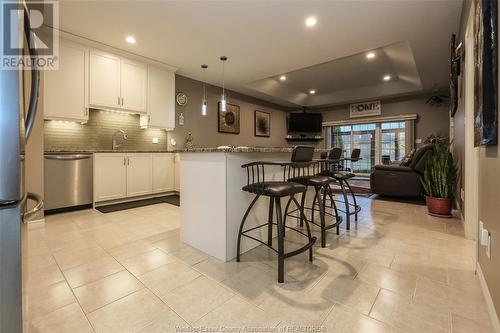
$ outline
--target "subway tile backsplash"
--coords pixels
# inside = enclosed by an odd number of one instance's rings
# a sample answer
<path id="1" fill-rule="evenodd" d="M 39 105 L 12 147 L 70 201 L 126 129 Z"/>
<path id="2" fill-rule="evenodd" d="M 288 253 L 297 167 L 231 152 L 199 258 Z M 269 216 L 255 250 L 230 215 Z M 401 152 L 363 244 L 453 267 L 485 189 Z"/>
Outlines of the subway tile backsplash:
<path id="1" fill-rule="evenodd" d="M 141 129 L 139 125 L 139 115 L 99 110 L 90 110 L 90 120 L 86 124 L 82 124 L 70 122 L 52 121 L 45 121 L 44 128 L 44 138 L 45 150 L 112 150 L 112 136 L 114 132 L 120 129 L 127 133 L 128 138 L 119 149 L 126 150 L 166 150 L 168 146 L 167 142 L 168 136 L 166 131 L 157 129 Z M 159 144 L 152 144 L 153 137 L 159 138 Z M 117 133 L 117 140 L 120 136 Z"/>

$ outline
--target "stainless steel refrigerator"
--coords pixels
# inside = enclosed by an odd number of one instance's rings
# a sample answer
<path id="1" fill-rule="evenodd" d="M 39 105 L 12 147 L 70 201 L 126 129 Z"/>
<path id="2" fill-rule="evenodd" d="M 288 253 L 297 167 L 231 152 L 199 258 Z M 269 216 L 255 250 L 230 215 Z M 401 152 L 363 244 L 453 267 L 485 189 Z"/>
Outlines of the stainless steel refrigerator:
<path id="1" fill-rule="evenodd" d="M 38 101 L 40 74 L 36 68 L 28 69 L 0 69 L 0 333 L 11 333 L 22 332 L 22 283 L 21 228 L 23 219 L 41 209 L 44 204 L 37 195 L 26 193 L 24 187 L 24 157 L 25 145 L 30 136 L 36 115 Z M 4 15 L 0 21 L 0 34 L 5 44 L 5 34 L 9 33 L 12 40 L 23 38 L 25 47 L 18 52 L 33 57 L 37 57 L 36 49 L 30 41 L 34 40 L 33 33 L 30 28 L 29 13 L 24 3 L 19 1 L 18 14 L 10 17 L 13 24 L 7 26 Z M 26 200 L 33 200 L 38 201 L 30 212 L 25 212 Z M 6 1 L 0 0 L 2 7 Z"/>

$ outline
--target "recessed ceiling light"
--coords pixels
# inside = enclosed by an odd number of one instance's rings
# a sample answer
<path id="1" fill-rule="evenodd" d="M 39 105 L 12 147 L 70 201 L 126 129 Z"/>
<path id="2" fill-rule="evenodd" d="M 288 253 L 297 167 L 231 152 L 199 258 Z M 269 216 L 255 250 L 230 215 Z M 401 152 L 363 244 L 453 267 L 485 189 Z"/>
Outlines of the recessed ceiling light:
<path id="1" fill-rule="evenodd" d="M 383 78 L 384 81 L 390 81 L 392 79 L 391 75 L 385 75 Z"/>
<path id="2" fill-rule="evenodd" d="M 372 59 L 375 58 L 375 53 L 373 52 L 369 52 L 366 54 L 366 58 L 368 59 Z"/>
<path id="3" fill-rule="evenodd" d="M 125 39 L 127 43 L 131 44 L 135 44 L 136 42 L 136 41 L 135 37 L 131 36 L 127 36 L 126 39 Z"/>
<path id="4" fill-rule="evenodd" d="M 316 17 L 311 16 L 306 19 L 305 23 L 307 27 L 313 27 L 317 24 L 317 20 Z"/>
<path id="5" fill-rule="evenodd" d="M 309 93 L 313 95 L 316 93 L 316 90 L 310 90 Z"/>
<path id="6" fill-rule="evenodd" d="M 279 81 L 286 81 L 287 77 L 285 75 L 281 75 L 279 79 L 281 80 Z"/>

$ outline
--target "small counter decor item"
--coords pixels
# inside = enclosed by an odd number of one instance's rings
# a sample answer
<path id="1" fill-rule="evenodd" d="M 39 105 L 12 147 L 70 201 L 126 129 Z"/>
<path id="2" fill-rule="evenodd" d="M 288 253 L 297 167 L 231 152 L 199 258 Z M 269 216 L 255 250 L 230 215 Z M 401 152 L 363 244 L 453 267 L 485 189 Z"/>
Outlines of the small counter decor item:
<path id="1" fill-rule="evenodd" d="M 422 182 L 426 195 L 426 202 L 429 214 L 433 216 L 442 217 L 451 217 L 453 199 L 455 195 L 457 179 L 457 168 L 452 155 L 448 147 L 438 144 L 434 144 L 433 149 L 433 154 L 427 161 Z"/>
<path id="2" fill-rule="evenodd" d="M 255 110 L 254 115 L 254 135 L 260 137 L 270 137 L 270 117 L 271 117 L 270 113 L 257 110 Z"/>
<path id="3" fill-rule="evenodd" d="M 221 110 L 221 101 L 218 104 L 218 132 L 222 133 L 239 134 L 240 132 L 240 106 L 227 103 L 226 106 L 226 111 Z"/>
<path id="4" fill-rule="evenodd" d="M 186 136 L 186 140 L 185 147 L 187 150 L 192 150 L 194 147 L 194 142 L 193 144 L 194 138 L 192 132 L 187 132 Z"/>

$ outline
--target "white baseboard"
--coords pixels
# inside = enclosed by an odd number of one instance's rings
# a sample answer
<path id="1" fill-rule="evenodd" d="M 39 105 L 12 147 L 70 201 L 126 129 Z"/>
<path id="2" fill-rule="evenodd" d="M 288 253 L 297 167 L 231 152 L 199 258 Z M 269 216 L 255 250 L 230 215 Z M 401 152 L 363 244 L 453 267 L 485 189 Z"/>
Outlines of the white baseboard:
<path id="1" fill-rule="evenodd" d="M 481 288 L 486 302 L 487 308 L 489 313 L 493 328 L 495 333 L 500 333 L 500 322 L 495 309 L 487 284 L 482 271 L 479 263 L 477 263 L 477 268 L 476 268 L 480 283 Z"/>

